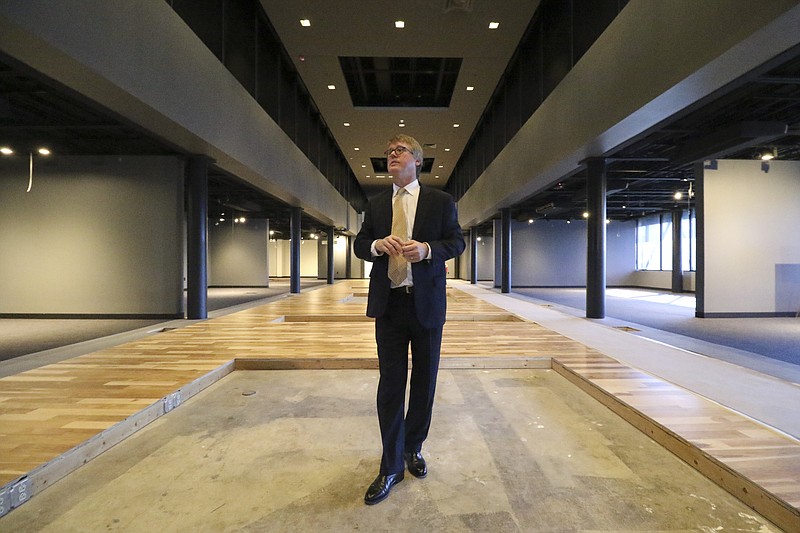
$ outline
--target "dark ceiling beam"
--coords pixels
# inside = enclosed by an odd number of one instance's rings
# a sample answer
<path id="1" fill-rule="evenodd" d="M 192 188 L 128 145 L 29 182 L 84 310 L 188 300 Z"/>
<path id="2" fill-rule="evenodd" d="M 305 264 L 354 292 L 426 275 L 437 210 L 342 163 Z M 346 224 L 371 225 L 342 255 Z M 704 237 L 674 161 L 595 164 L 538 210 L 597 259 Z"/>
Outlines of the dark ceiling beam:
<path id="1" fill-rule="evenodd" d="M 759 83 L 773 84 L 796 85 L 800 85 L 800 76 L 764 76 L 756 79 L 755 81 Z"/>
<path id="2" fill-rule="evenodd" d="M 689 141 L 679 149 L 676 156 L 670 160 L 672 164 L 678 166 L 708 159 L 716 159 L 747 148 L 770 142 L 786 135 L 789 126 L 784 122 L 774 121 L 759 122 L 755 121 L 742 122 Z"/>

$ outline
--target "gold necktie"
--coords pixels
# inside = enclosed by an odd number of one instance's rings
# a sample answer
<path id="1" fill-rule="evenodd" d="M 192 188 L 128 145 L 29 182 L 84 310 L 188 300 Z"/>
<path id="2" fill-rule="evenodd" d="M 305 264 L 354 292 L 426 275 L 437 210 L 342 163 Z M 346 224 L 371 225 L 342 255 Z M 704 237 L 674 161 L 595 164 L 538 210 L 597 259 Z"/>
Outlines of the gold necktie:
<path id="1" fill-rule="evenodd" d="M 407 220 L 404 205 L 403 197 L 407 192 L 404 188 L 400 188 L 397 192 L 393 205 L 392 228 L 391 233 L 405 242 L 408 238 Z M 388 278 L 397 286 L 404 282 L 407 277 L 407 263 L 403 255 L 397 256 L 390 256 L 389 261 Z"/>

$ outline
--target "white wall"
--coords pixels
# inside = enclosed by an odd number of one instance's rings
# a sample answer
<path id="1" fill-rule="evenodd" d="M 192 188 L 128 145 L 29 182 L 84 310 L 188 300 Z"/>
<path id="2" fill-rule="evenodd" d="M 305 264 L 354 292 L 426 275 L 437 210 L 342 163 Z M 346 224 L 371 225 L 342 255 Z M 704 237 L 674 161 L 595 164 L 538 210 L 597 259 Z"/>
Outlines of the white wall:
<path id="1" fill-rule="evenodd" d="M 267 244 L 268 240 L 268 220 L 248 219 L 243 223 L 237 223 L 229 219 L 223 222 L 217 220 L 208 222 L 208 286 L 259 287 L 269 287 Z"/>
<path id="2" fill-rule="evenodd" d="M 71 157 L 55 155 L 49 160 L 37 159 L 31 193 L 25 193 L 28 183 L 28 157 L 17 157 L 0 159 L 0 311 L 7 314 L 144 315 L 183 316 L 183 162 L 173 157 Z"/>
<path id="3" fill-rule="evenodd" d="M 270 277 L 290 277 L 291 273 L 291 257 L 290 240 L 287 239 L 269 240 L 268 251 L 269 249 L 269 273 Z M 300 277 L 318 277 L 318 248 L 316 240 L 302 240 L 300 248 Z"/>
<path id="4" fill-rule="evenodd" d="M 718 160 L 716 169 L 703 169 L 702 188 L 704 246 L 703 253 L 703 310 L 705 314 L 724 314 L 797 312 L 800 308 L 800 231 L 800 163 L 787 161 L 770 161 L 765 172 L 760 161 L 742 161 Z"/>

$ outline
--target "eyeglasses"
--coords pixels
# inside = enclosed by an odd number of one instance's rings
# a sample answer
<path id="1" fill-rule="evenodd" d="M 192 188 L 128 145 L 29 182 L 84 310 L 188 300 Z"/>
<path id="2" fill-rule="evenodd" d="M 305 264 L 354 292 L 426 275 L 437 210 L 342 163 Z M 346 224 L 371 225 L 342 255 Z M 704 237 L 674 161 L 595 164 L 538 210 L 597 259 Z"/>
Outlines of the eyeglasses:
<path id="1" fill-rule="evenodd" d="M 398 147 L 391 148 L 385 151 L 384 154 L 387 157 L 393 153 L 398 157 L 407 152 L 412 153 L 413 152 L 409 149 L 403 146 L 396 146 Z"/>

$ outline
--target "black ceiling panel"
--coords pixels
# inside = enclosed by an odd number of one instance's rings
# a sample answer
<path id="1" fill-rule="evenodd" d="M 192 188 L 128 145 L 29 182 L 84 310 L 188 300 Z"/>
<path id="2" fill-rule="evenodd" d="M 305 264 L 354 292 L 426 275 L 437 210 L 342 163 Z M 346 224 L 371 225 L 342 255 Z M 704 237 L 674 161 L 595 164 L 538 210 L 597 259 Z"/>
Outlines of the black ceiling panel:
<path id="1" fill-rule="evenodd" d="M 448 107 L 450 103 L 462 62 L 462 58 L 448 58 L 426 57 L 422 58 L 404 57 L 338 57 L 354 107 L 414 107 L 425 108 Z"/>

